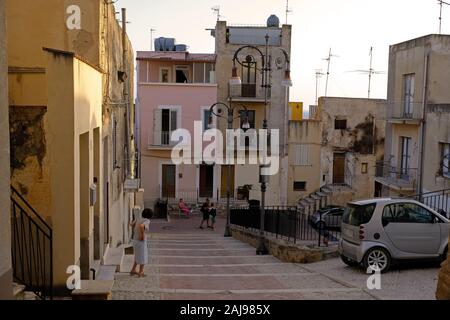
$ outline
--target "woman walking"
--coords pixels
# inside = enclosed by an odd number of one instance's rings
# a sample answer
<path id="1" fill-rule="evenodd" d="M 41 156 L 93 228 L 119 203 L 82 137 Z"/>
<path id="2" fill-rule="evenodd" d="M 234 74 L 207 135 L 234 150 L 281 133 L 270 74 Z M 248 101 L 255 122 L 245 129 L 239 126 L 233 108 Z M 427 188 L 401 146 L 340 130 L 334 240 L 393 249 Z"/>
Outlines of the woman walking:
<path id="1" fill-rule="evenodd" d="M 130 224 L 134 228 L 133 243 L 135 259 L 130 275 L 136 275 L 140 277 L 145 277 L 144 271 L 144 267 L 148 262 L 148 250 L 146 237 L 145 233 L 149 228 L 150 220 L 153 215 L 153 211 L 150 209 L 144 209 L 142 213 L 141 217 L 136 217 L 134 221 Z M 139 264 L 139 272 L 135 271 Z"/>

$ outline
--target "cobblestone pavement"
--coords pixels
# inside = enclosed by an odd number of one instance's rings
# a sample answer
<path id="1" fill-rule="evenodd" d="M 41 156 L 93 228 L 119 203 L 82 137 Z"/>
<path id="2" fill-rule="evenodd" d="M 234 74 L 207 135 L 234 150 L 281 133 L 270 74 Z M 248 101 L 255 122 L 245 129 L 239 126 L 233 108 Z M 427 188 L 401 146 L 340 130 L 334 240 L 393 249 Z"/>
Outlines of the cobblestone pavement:
<path id="1" fill-rule="evenodd" d="M 147 277 L 143 278 L 132 277 L 127 272 L 117 273 L 113 293 L 113 299 L 180 300 L 184 299 L 197 300 L 264 300 L 289 299 L 293 300 L 308 299 L 376 299 L 370 293 L 351 283 L 346 283 L 315 271 L 302 265 L 282 262 L 272 256 L 257 256 L 253 247 L 232 238 L 223 238 L 225 219 L 220 217 L 215 231 L 198 229 L 200 218 L 195 217 L 190 219 L 173 219 L 170 223 L 162 221 L 153 221 L 149 238 L 150 261 L 145 270 Z M 133 261 L 133 256 L 125 256 L 122 271 L 129 271 Z"/>

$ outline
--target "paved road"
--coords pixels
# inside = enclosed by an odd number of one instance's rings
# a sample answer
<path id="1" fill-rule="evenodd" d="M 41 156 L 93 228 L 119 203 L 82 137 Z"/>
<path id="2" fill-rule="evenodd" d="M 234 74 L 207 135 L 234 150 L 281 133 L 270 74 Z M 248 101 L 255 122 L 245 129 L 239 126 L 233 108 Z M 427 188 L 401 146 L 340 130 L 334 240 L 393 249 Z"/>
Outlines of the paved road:
<path id="1" fill-rule="evenodd" d="M 161 299 L 222 300 L 264 300 L 289 299 L 293 300 L 310 299 L 375 299 L 370 293 L 351 283 L 346 283 L 323 274 L 302 265 L 281 262 L 272 256 L 256 256 L 254 248 L 235 239 L 223 237 L 224 219 L 219 217 L 216 231 L 198 229 L 200 221 L 198 217 L 187 220 L 173 220 L 169 223 L 158 221 L 153 222 L 149 239 L 150 264 L 144 269 L 148 276 L 144 278 L 135 278 L 126 273 L 117 273 L 113 293 L 113 299 L 144 299 L 157 300 Z M 133 256 L 126 256 L 123 270 L 129 270 L 133 260 Z"/>

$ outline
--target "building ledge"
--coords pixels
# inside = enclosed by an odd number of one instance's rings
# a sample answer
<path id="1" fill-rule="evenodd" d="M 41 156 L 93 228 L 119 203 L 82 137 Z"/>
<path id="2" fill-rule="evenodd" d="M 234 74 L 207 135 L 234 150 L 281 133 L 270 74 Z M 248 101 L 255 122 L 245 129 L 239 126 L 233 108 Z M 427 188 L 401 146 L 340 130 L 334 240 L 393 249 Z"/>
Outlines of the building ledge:
<path id="1" fill-rule="evenodd" d="M 264 103 L 265 101 L 265 99 L 264 98 L 252 97 L 233 97 L 231 98 L 232 102 L 247 102 L 260 103 Z M 270 103 L 270 98 L 269 99 L 268 97 L 267 102 Z M 230 101 L 230 98 L 226 99 L 229 101 Z"/>
<path id="2" fill-rule="evenodd" d="M 381 177 L 377 177 L 376 176 L 375 181 L 394 190 L 399 191 L 415 191 L 414 184 L 411 182 L 406 181 L 398 179 L 392 179 Z"/>
<path id="3" fill-rule="evenodd" d="M 403 118 L 388 118 L 387 121 L 388 123 L 395 124 L 414 125 L 420 125 L 422 121 L 421 119 Z"/>
<path id="4" fill-rule="evenodd" d="M 208 87 L 215 88 L 219 85 L 216 84 L 206 83 L 159 83 L 149 82 L 151 83 L 145 82 L 141 82 L 137 85 L 142 86 L 162 87 Z"/>

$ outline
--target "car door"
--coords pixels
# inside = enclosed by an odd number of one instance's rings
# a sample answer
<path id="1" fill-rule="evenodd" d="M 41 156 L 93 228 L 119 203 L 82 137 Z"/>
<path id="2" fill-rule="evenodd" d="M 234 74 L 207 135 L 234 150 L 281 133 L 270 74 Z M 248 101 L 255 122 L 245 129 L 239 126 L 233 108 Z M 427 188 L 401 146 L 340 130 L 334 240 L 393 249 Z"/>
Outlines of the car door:
<path id="1" fill-rule="evenodd" d="M 433 213 L 425 208 L 415 203 L 402 202 L 386 205 L 383 210 L 383 214 L 382 219 L 384 230 L 391 241 L 395 248 L 405 253 L 433 255 L 438 253 L 440 241 L 440 228 L 439 224 L 435 222 L 435 217 Z"/>

